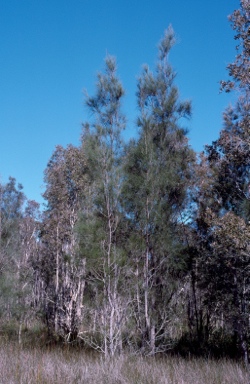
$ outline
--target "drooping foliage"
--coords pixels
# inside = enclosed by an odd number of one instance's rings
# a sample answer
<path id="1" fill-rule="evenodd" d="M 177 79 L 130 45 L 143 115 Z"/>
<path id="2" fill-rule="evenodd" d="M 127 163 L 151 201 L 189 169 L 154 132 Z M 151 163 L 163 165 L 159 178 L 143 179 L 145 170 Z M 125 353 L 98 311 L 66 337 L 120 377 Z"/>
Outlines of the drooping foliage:
<path id="1" fill-rule="evenodd" d="M 232 14 L 229 18 L 236 33 L 235 39 L 239 42 L 235 61 L 228 65 L 230 80 L 221 82 L 222 88 L 227 92 L 237 90 L 238 99 L 235 104 L 227 109 L 224 114 L 224 126 L 220 133 L 219 138 L 210 145 L 206 147 L 199 164 L 198 179 L 198 185 L 196 200 L 198 207 L 196 222 L 197 227 L 195 240 L 196 244 L 197 267 L 196 280 L 202 291 L 201 306 L 209 321 L 206 322 L 207 328 L 219 323 L 221 332 L 227 331 L 232 337 L 236 347 L 240 345 L 246 361 L 248 360 L 248 350 L 249 326 L 246 319 L 249 313 L 249 279 L 248 266 L 250 261 L 248 252 L 249 236 L 248 223 L 249 219 L 250 147 L 249 137 L 250 129 L 250 122 L 249 76 L 250 72 L 249 51 L 250 22 L 249 17 L 250 6 L 248 1 L 241 1 L 241 7 Z"/>
<path id="2" fill-rule="evenodd" d="M 141 334 L 143 348 L 153 354 L 159 349 L 163 350 L 169 346 L 163 346 L 169 334 L 168 324 L 171 318 L 171 301 L 176 289 L 176 282 L 171 275 L 174 270 L 181 268 L 182 261 L 181 250 L 182 246 L 178 233 L 187 203 L 188 191 L 194 154 L 189 146 L 186 131 L 181 125 L 182 119 L 190 116 L 191 108 L 190 101 L 179 101 L 178 90 L 174 84 L 175 74 L 168 61 L 168 55 L 175 41 L 173 31 L 170 27 L 161 41 L 159 47 L 159 54 L 157 66 L 155 72 L 151 72 L 148 67 L 144 67 L 143 73 L 139 79 L 137 97 L 140 114 L 138 119 L 139 133 L 139 138 L 137 142 L 132 141 L 128 148 L 124 190 L 125 209 L 128 216 L 132 230 L 131 242 L 136 245 L 130 256 L 134 259 L 134 271 L 136 278 L 134 315 L 138 329 Z"/>
<path id="3" fill-rule="evenodd" d="M 118 351 L 122 351 L 122 330 L 124 326 L 126 308 L 124 295 L 122 289 L 124 282 L 122 278 L 122 271 L 124 262 L 123 257 L 121 230 L 122 217 L 120 196 L 122 179 L 122 142 L 121 133 L 125 126 L 125 119 L 121 110 L 121 101 L 124 91 L 116 73 L 116 63 L 114 58 L 108 56 L 105 61 L 105 72 L 98 75 L 96 87 L 96 95 L 92 97 L 87 96 L 86 104 L 93 116 L 91 124 L 87 123 L 83 125 L 82 148 L 87 157 L 89 184 L 89 191 L 83 202 L 79 233 L 82 255 L 86 258 L 87 278 L 89 293 L 92 297 L 92 303 L 89 302 L 89 316 L 91 320 L 91 324 L 95 324 L 95 335 L 90 338 L 85 336 L 85 341 L 92 346 L 108 355 L 113 355 Z"/>
<path id="4" fill-rule="evenodd" d="M 250 145 L 249 136 L 249 38 L 250 34 L 249 1 L 242 0 L 239 8 L 229 18 L 236 35 L 237 53 L 234 62 L 228 65 L 229 80 L 220 82 L 222 90 L 236 93 L 237 101 L 224 112 L 224 124 L 217 140 L 205 147 L 198 160 L 189 144 L 185 123 L 191 116 L 191 103 L 180 99 L 176 81 L 176 74 L 169 62 L 169 56 L 175 43 L 175 36 L 171 26 L 166 31 L 158 47 L 158 58 L 154 71 L 145 65 L 137 82 L 137 137 L 124 144 L 123 137 L 126 121 L 122 108 L 124 90 L 117 74 L 116 60 L 111 56 L 106 57 L 104 71 L 98 74 L 94 96 L 85 95 L 85 105 L 90 116 L 83 128 L 80 146 L 56 147 L 45 171 L 44 211 L 40 214 L 38 204 L 27 199 L 13 177 L 0 187 L 0 325 L 11 322 L 17 326 L 20 344 L 24 328 L 38 320 L 43 322 L 48 332 L 49 340 L 62 339 L 64 343 L 79 342 L 87 347 L 103 353 L 106 357 L 129 351 L 151 355 L 175 350 L 179 353 L 244 355 L 246 364 L 249 358 L 250 333 L 249 322 L 250 311 L 249 232 L 250 207 L 249 184 Z"/>

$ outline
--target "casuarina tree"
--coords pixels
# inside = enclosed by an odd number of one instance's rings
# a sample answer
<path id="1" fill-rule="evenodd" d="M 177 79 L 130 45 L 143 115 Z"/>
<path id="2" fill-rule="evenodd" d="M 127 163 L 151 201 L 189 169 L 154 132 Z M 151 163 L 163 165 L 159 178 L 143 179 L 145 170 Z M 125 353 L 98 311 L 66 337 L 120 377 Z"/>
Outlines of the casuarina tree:
<path id="1" fill-rule="evenodd" d="M 131 246 L 131 255 L 135 277 L 133 314 L 137 328 L 136 337 L 141 339 L 141 348 L 145 353 L 153 354 L 168 349 L 169 327 L 171 316 L 171 301 L 176 292 L 177 280 L 173 277 L 177 270 L 183 267 L 181 253 L 181 243 L 178 239 L 178 231 L 184 217 L 187 204 L 191 173 L 191 165 L 194 160 L 194 155 L 189 146 L 186 131 L 182 126 L 184 119 L 190 117 L 191 111 L 191 105 L 189 101 L 180 101 L 178 90 L 174 83 L 175 73 L 169 63 L 168 59 L 169 53 L 175 42 L 173 28 L 169 27 L 159 45 L 158 62 L 154 73 L 146 65 L 138 81 L 137 100 L 140 114 L 138 118 L 139 136 L 138 141 L 132 141 L 128 147 L 124 191 L 124 201 L 128 218 L 133 232 L 130 238 Z"/>

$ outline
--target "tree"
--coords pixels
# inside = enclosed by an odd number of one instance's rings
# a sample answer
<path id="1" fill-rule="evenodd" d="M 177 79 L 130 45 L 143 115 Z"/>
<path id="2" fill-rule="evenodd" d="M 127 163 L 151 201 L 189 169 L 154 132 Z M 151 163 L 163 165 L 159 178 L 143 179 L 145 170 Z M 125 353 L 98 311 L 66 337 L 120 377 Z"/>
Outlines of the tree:
<path id="1" fill-rule="evenodd" d="M 250 5 L 248 0 L 240 0 L 240 8 L 234 11 L 229 17 L 233 30 L 236 30 L 235 40 L 239 41 L 239 44 L 236 46 L 237 54 L 234 62 L 228 65 L 229 76 L 231 77 L 231 80 L 221 82 L 222 89 L 223 89 L 227 92 L 234 90 L 238 87 L 245 90 L 249 89 L 250 80 L 249 77 L 249 68 L 250 46 L 249 36 L 250 18 Z"/>
<path id="2" fill-rule="evenodd" d="M 122 179 L 121 167 L 122 155 L 122 145 L 121 132 L 125 126 L 125 119 L 121 111 L 121 100 L 124 94 L 124 90 L 116 74 L 117 69 L 115 59 L 108 56 L 105 61 L 105 72 L 99 74 L 96 86 L 96 94 L 93 98 L 87 95 L 86 104 L 93 116 L 93 122 L 84 124 L 83 129 L 82 144 L 84 153 L 86 154 L 89 180 L 89 192 L 85 195 L 82 211 L 82 221 L 79 231 L 82 246 L 81 251 L 86 260 L 86 265 L 88 276 L 87 284 L 91 298 L 89 315 L 94 326 L 95 335 L 90 337 L 85 336 L 85 340 L 98 350 L 104 352 L 105 356 L 114 354 L 122 350 L 123 324 L 125 320 L 126 304 L 122 290 L 123 251 L 121 245 L 122 239 L 120 238 L 122 213 L 120 207 L 120 195 Z"/>
<path id="3" fill-rule="evenodd" d="M 196 277 L 203 292 L 202 306 L 213 319 L 214 328 L 221 327 L 234 334 L 235 345 L 240 345 L 247 361 L 248 357 L 247 345 L 249 338 L 249 328 L 245 319 L 249 314 L 248 302 L 249 280 L 247 269 L 249 259 L 247 251 L 248 233 L 249 208 L 250 156 L 250 148 L 249 135 L 250 131 L 249 114 L 250 109 L 249 96 L 250 69 L 249 54 L 249 40 L 250 22 L 249 15 L 250 7 L 249 2 L 242 0 L 240 9 L 236 10 L 229 18 L 236 33 L 235 39 L 240 42 L 237 48 L 238 53 L 234 62 L 228 66 L 229 73 L 231 80 L 221 82 L 222 87 L 227 93 L 237 89 L 239 96 L 235 105 L 228 108 L 224 114 L 224 127 L 221 131 L 218 139 L 205 148 L 199 167 L 199 174 L 203 174 L 203 178 L 199 177 L 199 182 L 197 188 L 196 202 L 198 207 L 198 214 L 196 220 L 196 243 L 197 255 L 196 262 L 198 274 Z M 218 321 L 222 317 L 227 319 L 227 323 Z M 210 179 L 206 178 L 205 174 L 209 175 Z"/>
<path id="4" fill-rule="evenodd" d="M 185 129 L 180 124 L 183 119 L 189 117 L 191 113 L 191 106 L 189 101 L 179 101 L 178 90 L 174 84 L 175 74 L 168 61 L 168 55 L 175 42 L 173 29 L 169 27 L 159 45 L 159 56 L 155 73 L 151 72 L 146 65 L 139 79 L 137 97 L 140 114 L 137 122 L 140 129 L 138 142 L 132 141 L 128 149 L 127 158 L 124 191 L 125 209 L 133 233 L 130 238 L 131 244 L 131 255 L 134 265 L 135 285 L 134 289 L 135 305 L 133 311 L 135 320 L 142 345 L 142 351 L 151 354 L 166 350 L 169 346 L 166 342 L 170 334 L 171 302 L 176 293 L 177 277 L 183 261 L 180 251 L 182 247 L 178 234 L 178 230 L 185 215 L 191 176 L 191 165 L 194 160 L 194 153 L 189 147 Z"/>
<path id="5" fill-rule="evenodd" d="M 1 302 L 1 316 L 4 322 L 12 321 L 19 323 L 19 342 L 21 342 L 21 333 L 23 323 L 29 319 L 34 317 L 35 299 L 36 299 L 33 289 L 34 279 L 34 266 L 37 256 L 37 237 L 39 209 L 39 205 L 33 201 L 27 201 L 25 196 L 22 191 L 22 184 L 16 184 L 16 180 L 10 176 L 8 183 L 4 185 L 0 185 L 0 278 L 1 294 L 0 298 Z"/>
<path id="6" fill-rule="evenodd" d="M 63 337 L 65 341 L 70 341 L 76 338 L 78 334 L 83 312 L 82 304 L 85 281 L 85 260 L 79 256 L 78 249 L 77 235 L 75 231 L 75 227 L 77 222 L 82 196 L 84 192 L 86 179 L 85 172 L 86 165 L 84 156 L 81 150 L 73 146 L 69 146 L 65 149 L 58 145 L 45 171 L 46 190 L 44 196 L 48 203 L 47 209 L 44 213 L 43 224 L 41 230 L 41 251 L 42 255 L 39 263 L 40 279 L 44 287 L 44 309 L 48 330 L 59 336 Z"/>
<path id="7" fill-rule="evenodd" d="M 232 80 L 221 82 L 222 88 L 227 92 L 234 90 L 239 91 L 239 97 L 234 107 L 230 106 L 224 113 L 224 128 L 220 133 L 220 137 L 211 146 L 207 146 L 206 150 L 209 162 L 219 168 L 218 174 L 214 189 L 218 191 L 218 197 L 222 199 L 222 205 L 228 210 L 232 210 L 236 213 L 248 219 L 249 215 L 249 185 L 250 143 L 249 139 L 250 129 L 250 123 L 249 119 L 250 109 L 250 43 L 249 39 L 250 29 L 250 6 L 248 1 L 242 0 L 240 9 L 236 10 L 229 18 L 236 33 L 235 40 L 239 41 L 239 45 L 236 48 L 238 53 L 234 62 L 228 65 L 229 74 Z"/>

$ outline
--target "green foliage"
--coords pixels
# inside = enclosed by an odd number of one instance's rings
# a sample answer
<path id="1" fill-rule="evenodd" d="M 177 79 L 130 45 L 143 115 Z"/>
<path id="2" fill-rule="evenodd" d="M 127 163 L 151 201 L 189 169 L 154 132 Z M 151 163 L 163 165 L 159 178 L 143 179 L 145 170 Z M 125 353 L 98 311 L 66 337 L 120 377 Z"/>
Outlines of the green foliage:
<path id="1" fill-rule="evenodd" d="M 16 183 L 15 179 L 10 177 L 8 183 L 4 185 L 0 185 L 0 296 L 1 308 L 0 315 L 1 319 L 7 318 L 11 321 L 12 319 L 19 320 L 26 317 L 31 302 L 32 282 L 33 273 L 32 264 L 34 255 L 32 249 L 35 239 L 34 233 L 35 223 L 32 216 L 32 206 L 33 202 L 27 202 L 22 190 L 22 186 Z M 26 202 L 26 208 L 23 206 Z"/>
<path id="2" fill-rule="evenodd" d="M 139 324 L 139 332 L 153 354 L 159 340 L 163 340 L 168 332 L 167 325 L 171 317 L 169 307 L 177 285 L 173 277 L 177 270 L 182 268 L 182 247 L 178 232 L 181 216 L 187 205 L 192 165 L 194 161 L 194 153 L 189 147 L 185 129 L 181 127 L 180 122 L 186 117 L 190 116 L 191 108 L 190 103 L 179 101 L 178 90 L 174 84 L 175 74 L 168 62 L 168 56 L 175 40 L 173 31 L 170 27 L 161 41 L 159 47 L 159 58 L 155 72 L 151 72 L 146 65 L 138 82 L 137 98 L 140 114 L 138 119 L 139 137 L 138 142 L 132 141 L 127 149 L 123 190 L 123 199 L 124 209 L 128 218 L 132 232 L 130 237 L 131 245 L 131 254 L 134 264 L 133 269 L 139 276 L 139 281 L 135 281 L 135 296 L 135 315 Z"/>
<path id="3" fill-rule="evenodd" d="M 164 353 L 170 349 L 177 353 L 220 356 L 225 354 L 236 356 L 240 351 L 248 363 L 250 298 L 249 249 L 250 240 L 249 221 L 250 216 L 249 65 L 249 1 L 241 0 L 241 6 L 230 17 L 238 44 L 236 60 L 228 66 L 230 81 L 220 82 L 225 92 L 238 90 L 238 101 L 224 112 L 224 125 L 217 140 L 206 147 L 197 163 L 194 152 L 189 145 L 185 120 L 191 118 L 191 103 L 187 100 L 181 101 L 176 83 L 176 74 L 169 62 L 169 56 L 175 43 L 174 31 L 170 25 L 160 42 L 156 66 L 153 71 L 145 64 L 137 83 L 138 137 L 125 145 L 121 137 L 127 123 L 122 111 L 122 102 L 125 92 L 117 74 L 116 60 L 112 57 L 106 57 L 104 71 L 98 73 L 94 96 L 86 95 L 86 106 L 90 114 L 90 120 L 84 123 L 80 146 L 56 147 L 45 171 L 45 198 L 48 204 L 41 218 L 36 202 L 27 202 L 21 187 L 13 178 L 0 187 L 0 322 L 6 322 L 6 334 L 18 336 L 20 345 L 25 338 L 28 323 L 34 313 L 45 322 L 50 342 L 78 343 L 101 353 L 108 357 L 127 351 L 150 355 Z M 155 377 L 128 362 L 129 368 L 126 374 L 129 382 L 155 382 Z M 172 365 L 169 369 L 169 382 L 179 381 Z M 102 380 L 109 383 L 109 374 L 102 372 Z M 37 383 L 43 375 L 39 370 L 36 374 Z M 214 382 L 224 381 L 216 375 Z M 19 381 L 21 375 L 18 367 L 17 377 Z M 166 379 L 160 374 L 158 381 Z M 79 372 L 75 381 L 82 377 Z"/>
<path id="4" fill-rule="evenodd" d="M 250 204 L 249 193 L 250 170 L 249 113 L 249 2 L 243 0 L 239 9 L 230 16 L 233 28 L 237 33 L 235 37 L 239 44 L 235 61 L 227 67 L 232 81 L 222 82 L 222 88 L 227 91 L 238 90 L 238 98 L 234 106 L 230 106 L 224 113 L 224 126 L 220 133 L 219 138 L 206 148 L 198 168 L 198 178 L 196 200 L 198 208 L 194 241 L 197 252 L 195 260 L 195 268 L 192 273 L 193 299 L 196 315 L 197 329 L 206 326 L 211 334 L 213 327 L 217 328 L 219 323 L 226 334 L 234 337 L 234 343 L 241 351 L 247 364 L 248 361 L 249 327 L 248 321 L 249 311 L 249 275 L 248 271 L 249 261 L 249 208 Z M 200 321 L 198 315 L 199 311 L 203 314 Z M 207 321 L 203 321 L 206 315 Z M 200 290 L 196 291 L 197 285 Z M 198 299 L 201 304 L 197 304 Z"/>

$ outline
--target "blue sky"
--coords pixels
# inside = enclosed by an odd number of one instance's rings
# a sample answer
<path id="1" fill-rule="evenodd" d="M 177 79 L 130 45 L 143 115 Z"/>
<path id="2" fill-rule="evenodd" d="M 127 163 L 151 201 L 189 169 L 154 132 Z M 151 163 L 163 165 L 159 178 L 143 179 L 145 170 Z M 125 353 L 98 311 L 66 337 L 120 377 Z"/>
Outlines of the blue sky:
<path id="1" fill-rule="evenodd" d="M 179 41 L 170 54 L 170 61 L 177 73 L 176 81 L 182 99 L 191 99 L 193 104 L 193 117 L 188 124 L 190 143 L 196 151 L 201 151 L 204 145 L 210 143 L 217 138 L 222 125 L 222 112 L 233 99 L 233 95 L 219 94 L 219 80 L 227 78 L 226 66 L 235 58 L 235 47 L 234 34 L 226 17 L 239 7 L 239 0 L 212 0 L 208 1 L 192 0 L 54 0 L 0 0 L 0 172 L 1 182 L 6 182 L 9 176 L 15 177 L 24 187 L 24 191 L 28 198 L 42 203 L 41 194 L 43 190 L 43 172 L 56 145 L 78 144 L 81 131 L 81 123 L 89 119 L 89 115 L 84 106 L 83 88 L 93 95 L 97 72 L 103 69 L 104 59 L 107 53 L 117 57 L 119 76 L 126 91 L 123 108 L 128 120 L 126 138 L 135 136 L 136 102 L 136 79 L 140 74 L 142 65 L 146 63 L 153 69 L 157 55 L 157 45 L 167 27 L 171 23 Z"/>

